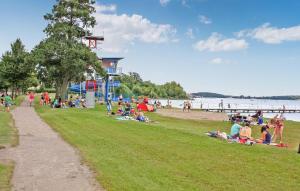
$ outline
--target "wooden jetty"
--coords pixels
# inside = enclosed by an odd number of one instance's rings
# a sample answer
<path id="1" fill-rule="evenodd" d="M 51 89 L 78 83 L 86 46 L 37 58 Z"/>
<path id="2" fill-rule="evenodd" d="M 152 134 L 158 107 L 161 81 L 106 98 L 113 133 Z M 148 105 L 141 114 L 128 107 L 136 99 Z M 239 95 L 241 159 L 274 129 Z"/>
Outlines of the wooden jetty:
<path id="1" fill-rule="evenodd" d="M 259 110 L 263 112 L 264 113 L 300 113 L 300 109 L 256 109 L 236 108 L 227 108 L 222 109 L 216 108 L 204 108 L 203 111 L 210 112 L 217 112 L 234 113 L 255 113 Z"/>

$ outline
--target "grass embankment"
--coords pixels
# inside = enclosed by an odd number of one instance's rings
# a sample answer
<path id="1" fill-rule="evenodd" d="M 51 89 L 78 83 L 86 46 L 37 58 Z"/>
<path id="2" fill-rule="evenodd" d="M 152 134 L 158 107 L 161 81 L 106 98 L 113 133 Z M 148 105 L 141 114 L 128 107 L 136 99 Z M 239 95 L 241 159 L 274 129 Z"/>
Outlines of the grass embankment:
<path id="1" fill-rule="evenodd" d="M 5 164 L 7 165 L 0 164 L 0 190 L 3 191 L 9 191 L 11 189 L 10 182 L 11 177 L 13 172 L 13 165 L 11 164 Z"/>
<path id="2" fill-rule="evenodd" d="M 12 117 L 10 113 L 4 111 L 4 107 L 2 107 L 0 113 L 0 122 L 1 120 L 0 127 L 0 148 L 2 148 L 5 146 L 16 146 L 18 143 L 18 139 L 17 130 L 14 126 L 14 123 Z M 25 97 L 26 96 L 19 96 L 13 101 L 14 103 L 10 110 L 12 110 L 21 104 Z"/>
<path id="3" fill-rule="evenodd" d="M 79 149 L 84 159 L 97 173 L 97 178 L 107 190 L 128 190 L 132 191 L 149 190 L 236 190 L 298 190 L 300 186 L 300 157 L 294 149 L 282 149 L 262 145 L 248 146 L 228 143 L 208 137 L 202 133 L 210 130 L 217 129 L 229 131 L 230 124 L 226 122 L 219 122 L 184 120 L 162 117 L 152 113 L 149 117 L 159 123 L 146 124 L 132 121 L 118 121 L 111 117 L 107 117 L 103 107 L 90 110 L 72 109 L 53 109 L 42 107 L 37 105 L 36 108 L 41 117 L 57 131 L 67 141 Z M 300 140 L 300 127 L 299 123 L 287 122 L 285 132 L 286 140 L 293 145 Z M 254 133 L 258 135 L 258 128 L 254 128 Z"/>
<path id="4" fill-rule="evenodd" d="M 16 146 L 18 143 L 18 134 L 17 130 L 14 126 L 14 123 L 11 114 L 3 111 L 1 107 L 0 116 L 0 149 L 2 149 L 8 146 Z M 10 190 L 10 180 L 13 170 L 13 164 L 10 164 L 4 163 L 2 165 L 0 160 L 0 190 Z M 19 106 L 24 99 L 26 97 L 22 96 L 19 96 L 15 101 L 14 99 L 14 104 L 11 109 L 13 109 L 17 106 Z"/>

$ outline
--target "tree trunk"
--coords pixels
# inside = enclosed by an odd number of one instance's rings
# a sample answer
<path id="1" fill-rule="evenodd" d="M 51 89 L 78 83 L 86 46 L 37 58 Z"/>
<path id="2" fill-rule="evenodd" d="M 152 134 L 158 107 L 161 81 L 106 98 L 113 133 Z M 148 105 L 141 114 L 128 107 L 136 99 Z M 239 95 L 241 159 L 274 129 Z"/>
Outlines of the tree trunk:
<path id="1" fill-rule="evenodd" d="M 66 99 L 67 94 L 67 90 L 69 82 L 66 78 L 61 81 L 57 82 L 56 83 L 56 95 L 57 97 L 61 97 L 62 101 L 64 102 Z"/>

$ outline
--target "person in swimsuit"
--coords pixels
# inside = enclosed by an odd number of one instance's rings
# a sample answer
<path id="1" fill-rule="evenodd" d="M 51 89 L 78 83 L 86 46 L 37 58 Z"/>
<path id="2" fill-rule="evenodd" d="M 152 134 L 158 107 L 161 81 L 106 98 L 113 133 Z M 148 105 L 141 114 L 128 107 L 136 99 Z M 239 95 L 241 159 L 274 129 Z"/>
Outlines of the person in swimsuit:
<path id="1" fill-rule="evenodd" d="M 35 95 L 34 94 L 33 92 L 30 92 L 28 96 L 29 100 L 30 107 L 31 107 L 34 100 Z"/>
<path id="2" fill-rule="evenodd" d="M 283 119 L 279 118 L 276 116 L 272 119 L 271 120 L 270 124 L 274 127 L 274 131 L 272 137 L 272 142 L 276 142 L 278 135 L 280 139 L 280 143 L 282 143 L 283 139 L 283 132 L 284 126 Z"/>

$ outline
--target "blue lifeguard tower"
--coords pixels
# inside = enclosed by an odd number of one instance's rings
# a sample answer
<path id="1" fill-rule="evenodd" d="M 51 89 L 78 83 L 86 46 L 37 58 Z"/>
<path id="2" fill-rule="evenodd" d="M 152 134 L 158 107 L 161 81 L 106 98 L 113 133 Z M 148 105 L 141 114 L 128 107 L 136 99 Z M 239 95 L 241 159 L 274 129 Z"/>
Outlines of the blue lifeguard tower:
<path id="1" fill-rule="evenodd" d="M 117 87 L 121 86 L 120 85 L 120 82 L 116 82 L 111 79 L 115 76 L 117 76 L 121 75 L 122 71 L 122 67 L 118 67 L 118 62 L 124 58 L 117 57 L 113 58 L 114 57 L 109 57 L 107 58 L 100 58 L 101 63 L 102 61 L 102 66 L 103 68 L 106 72 L 106 76 L 104 77 L 105 83 L 105 96 L 104 94 L 105 101 L 107 101 L 109 96 L 110 88 Z"/>

